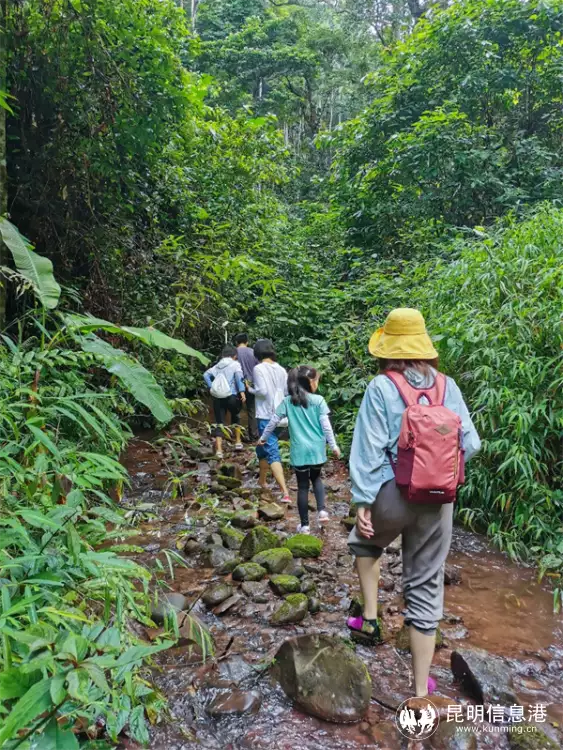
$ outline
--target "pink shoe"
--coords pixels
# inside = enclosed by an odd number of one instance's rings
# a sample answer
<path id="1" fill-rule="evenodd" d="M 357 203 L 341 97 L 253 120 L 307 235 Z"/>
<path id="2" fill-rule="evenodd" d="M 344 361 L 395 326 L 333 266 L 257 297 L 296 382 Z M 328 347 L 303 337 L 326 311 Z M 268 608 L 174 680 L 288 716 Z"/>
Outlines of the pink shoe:
<path id="1" fill-rule="evenodd" d="M 436 691 L 437 687 L 437 682 L 433 677 L 429 677 L 427 683 L 428 695 L 431 695 Z"/>
<path id="2" fill-rule="evenodd" d="M 290 496 L 288 495 L 284 495 L 280 500 L 281 503 L 287 504 L 291 504 L 292 501 Z"/>
<path id="3" fill-rule="evenodd" d="M 357 617 L 349 617 L 347 620 L 347 625 L 351 633 L 352 639 L 371 646 L 377 645 L 383 642 L 379 622 L 372 622 L 364 620 L 363 616 Z"/>

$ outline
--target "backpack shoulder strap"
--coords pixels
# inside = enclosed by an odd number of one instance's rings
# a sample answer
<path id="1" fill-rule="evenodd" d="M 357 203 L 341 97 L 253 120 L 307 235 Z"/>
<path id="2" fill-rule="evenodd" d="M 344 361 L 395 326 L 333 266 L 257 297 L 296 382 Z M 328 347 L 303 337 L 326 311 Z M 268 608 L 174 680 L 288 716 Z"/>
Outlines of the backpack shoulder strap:
<path id="1" fill-rule="evenodd" d="M 444 403 L 447 383 L 447 377 L 442 373 L 438 372 L 436 376 L 435 382 L 432 390 L 434 391 L 435 395 L 435 400 L 432 402 L 438 405 L 443 405 Z"/>
<path id="2" fill-rule="evenodd" d="M 443 405 L 444 402 L 447 379 L 442 373 L 437 373 L 434 383 L 431 388 L 423 389 L 413 388 L 402 373 L 392 371 L 388 371 L 384 373 L 395 385 L 407 407 L 418 404 L 421 397 L 425 396 L 431 405 Z"/>
<path id="3" fill-rule="evenodd" d="M 417 404 L 420 396 L 421 395 L 419 391 L 411 386 L 403 374 L 395 371 L 387 371 L 383 374 L 392 381 L 396 387 L 402 399 L 407 407 Z"/>

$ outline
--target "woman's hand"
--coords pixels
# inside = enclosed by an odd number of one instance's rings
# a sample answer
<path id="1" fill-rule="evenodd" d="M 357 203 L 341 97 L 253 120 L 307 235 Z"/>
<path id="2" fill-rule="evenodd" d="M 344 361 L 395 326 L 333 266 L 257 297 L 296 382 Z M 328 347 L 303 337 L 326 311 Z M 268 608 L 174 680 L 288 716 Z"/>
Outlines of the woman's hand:
<path id="1" fill-rule="evenodd" d="M 340 459 L 342 454 L 341 453 L 340 449 L 337 447 L 335 447 L 332 451 L 333 456 L 337 459 Z"/>
<path id="2" fill-rule="evenodd" d="M 357 514 L 356 525 L 359 535 L 369 539 L 374 535 L 374 531 L 371 518 L 371 507 L 364 507 L 358 507 Z"/>
<path id="3" fill-rule="evenodd" d="M 257 442 L 257 446 L 263 446 L 267 443 L 264 440 L 260 439 Z"/>
<path id="4" fill-rule="evenodd" d="M 246 402 L 246 393 L 244 392 L 242 392 L 239 394 L 242 402 L 244 405 Z"/>

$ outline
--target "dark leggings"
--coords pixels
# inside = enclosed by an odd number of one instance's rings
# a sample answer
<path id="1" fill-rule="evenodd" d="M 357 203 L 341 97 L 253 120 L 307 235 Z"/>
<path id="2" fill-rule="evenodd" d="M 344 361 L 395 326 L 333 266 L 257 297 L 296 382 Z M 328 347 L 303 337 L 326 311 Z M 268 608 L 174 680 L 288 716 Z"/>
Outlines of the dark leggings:
<path id="1" fill-rule="evenodd" d="M 216 426 L 214 433 L 214 437 L 223 437 L 224 433 L 220 425 L 225 425 L 227 413 L 231 414 L 231 425 L 240 425 L 240 411 L 242 406 L 242 402 L 238 396 L 232 395 L 230 397 L 224 398 L 219 398 L 213 397 L 213 406 Z"/>
<path id="2" fill-rule="evenodd" d="M 294 467 L 297 479 L 298 489 L 298 507 L 301 525 L 305 526 L 309 526 L 309 512 L 308 503 L 309 485 L 312 484 L 317 506 L 317 511 L 321 511 L 325 509 L 325 489 L 321 477 L 322 464 L 315 466 Z"/>

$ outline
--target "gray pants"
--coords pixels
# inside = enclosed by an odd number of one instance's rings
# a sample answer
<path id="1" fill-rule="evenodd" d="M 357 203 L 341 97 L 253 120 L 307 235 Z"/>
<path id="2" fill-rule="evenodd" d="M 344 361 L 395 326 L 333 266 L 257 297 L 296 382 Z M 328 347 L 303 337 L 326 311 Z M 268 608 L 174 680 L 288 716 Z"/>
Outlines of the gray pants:
<path id="1" fill-rule="evenodd" d="M 444 564 L 450 548 L 452 532 L 453 504 L 433 505 L 407 503 L 395 485 L 395 481 L 391 480 L 382 487 L 372 507 L 372 522 L 375 534 L 370 540 L 359 535 L 355 526 L 348 539 L 350 552 L 357 557 L 379 558 L 384 550 L 398 535 L 402 535 L 403 588 L 407 611 L 405 622 L 412 625 L 421 632 L 431 634 L 435 631 L 443 614 Z"/>

